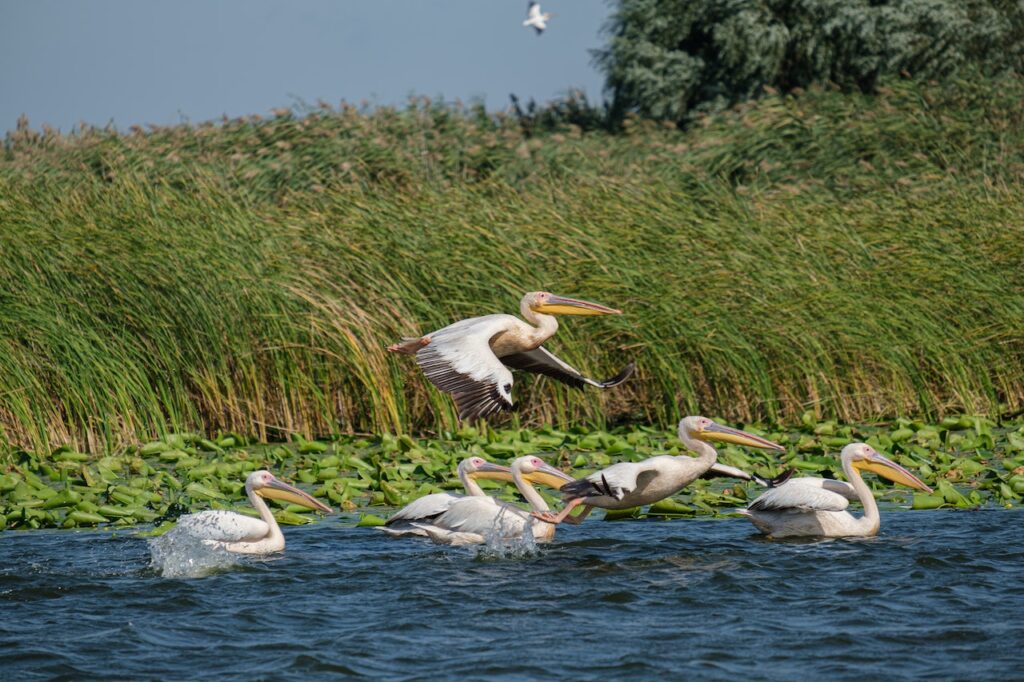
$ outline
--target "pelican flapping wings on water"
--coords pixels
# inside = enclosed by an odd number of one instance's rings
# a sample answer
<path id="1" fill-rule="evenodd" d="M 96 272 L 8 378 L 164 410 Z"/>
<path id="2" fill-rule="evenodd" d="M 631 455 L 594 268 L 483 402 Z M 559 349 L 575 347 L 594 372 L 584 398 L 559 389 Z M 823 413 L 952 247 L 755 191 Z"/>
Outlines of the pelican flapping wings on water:
<path id="1" fill-rule="evenodd" d="M 296 504 L 329 514 L 332 509 L 307 493 L 279 480 L 266 470 L 253 471 L 247 478 L 245 488 L 249 501 L 259 513 L 259 519 L 238 513 L 222 510 L 209 510 L 179 517 L 176 527 L 190 535 L 229 552 L 244 554 L 264 554 L 281 551 L 285 548 L 285 540 L 277 522 L 264 499 L 269 498 Z"/>
<path id="2" fill-rule="evenodd" d="M 802 536 L 829 537 L 863 537 L 876 535 L 880 526 L 879 510 L 873 494 L 861 476 L 861 471 L 871 471 L 892 481 L 926 492 L 931 492 L 930 488 L 909 471 L 879 453 L 866 443 L 853 443 L 844 447 L 840 457 L 843 471 L 849 482 L 811 477 L 795 478 L 764 493 L 748 505 L 744 513 L 760 531 L 773 537 Z M 846 511 L 850 500 L 860 501 L 865 513 L 859 519 Z"/>
<path id="3" fill-rule="evenodd" d="M 527 18 L 523 23 L 523 27 L 533 27 L 538 35 L 542 34 L 547 27 L 547 21 L 555 15 L 552 13 L 542 13 L 539 3 L 535 1 L 530 1 L 528 7 L 528 14 Z"/>
<path id="4" fill-rule="evenodd" d="M 416 524 L 428 523 L 445 512 L 457 501 L 467 496 L 482 497 L 486 495 L 476 479 L 502 480 L 508 482 L 514 481 L 509 467 L 489 462 L 478 456 L 471 456 L 462 460 L 456 470 L 465 490 L 466 496 L 452 493 L 432 493 L 416 499 L 388 518 L 384 526 L 376 526 L 377 529 L 396 537 L 411 535 L 427 536 L 427 532 Z"/>
<path id="5" fill-rule="evenodd" d="M 526 511 L 515 505 L 486 496 L 467 496 L 453 502 L 448 510 L 428 522 L 416 524 L 436 543 L 459 545 L 485 543 L 488 538 L 513 539 L 522 537 L 525 532 L 531 532 L 535 542 L 549 542 L 554 538 L 555 526 L 535 519 Z M 545 499 L 533 488 L 532 483 L 541 483 L 555 489 L 575 479 L 534 456 L 522 456 L 512 462 L 511 473 L 513 481 L 534 512 L 543 512 L 549 509 Z"/>
<path id="6" fill-rule="evenodd" d="M 616 376 L 602 382 L 587 377 L 545 349 L 542 344 L 556 333 L 558 326 L 556 315 L 598 315 L 621 314 L 621 311 L 591 302 L 557 296 L 547 292 L 529 292 L 521 299 L 520 312 L 527 322 L 507 314 L 494 314 L 462 320 L 422 337 L 405 338 L 400 342 L 388 347 L 388 351 L 416 355 L 417 362 L 428 379 L 441 390 L 452 394 L 462 420 L 486 417 L 500 411 L 513 409 L 512 395 L 513 369 L 543 374 L 577 388 L 589 385 L 600 388 L 609 388 L 624 382 L 633 372 L 636 366 L 631 362 Z"/>
<path id="7" fill-rule="evenodd" d="M 539 519 L 557 524 L 562 522 L 579 523 L 587 516 L 593 507 L 608 509 L 624 509 L 648 505 L 671 496 L 716 467 L 715 473 L 725 476 L 737 476 L 749 480 L 759 480 L 752 476 L 732 467 L 716 466 L 717 452 L 709 442 L 723 442 L 757 448 L 784 451 L 783 447 L 752 434 L 720 425 L 705 417 L 690 416 L 679 421 L 678 438 L 690 451 L 698 453 L 698 457 L 662 455 L 646 459 L 640 462 L 621 462 L 565 485 L 560 489 L 566 505 L 560 513 L 540 512 L 533 514 Z M 788 472 L 775 479 L 758 481 L 769 486 L 776 485 L 793 473 Z M 580 504 L 585 505 L 582 513 L 575 517 L 569 516 L 573 509 Z"/>

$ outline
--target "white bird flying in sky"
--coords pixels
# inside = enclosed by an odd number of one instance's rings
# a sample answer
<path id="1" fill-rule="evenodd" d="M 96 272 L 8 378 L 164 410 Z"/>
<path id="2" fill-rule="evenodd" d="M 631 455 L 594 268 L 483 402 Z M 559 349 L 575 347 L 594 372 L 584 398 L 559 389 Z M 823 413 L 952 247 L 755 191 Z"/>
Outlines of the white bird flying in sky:
<path id="1" fill-rule="evenodd" d="M 530 1 L 528 8 L 528 18 L 523 22 L 523 26 L 528 27 L 533 27 L 538 36 L 547 28 L 547 21 L 555 15 L 552 13 L 542 13 L 540 7 L 539 3 L 535 1 Z"/>

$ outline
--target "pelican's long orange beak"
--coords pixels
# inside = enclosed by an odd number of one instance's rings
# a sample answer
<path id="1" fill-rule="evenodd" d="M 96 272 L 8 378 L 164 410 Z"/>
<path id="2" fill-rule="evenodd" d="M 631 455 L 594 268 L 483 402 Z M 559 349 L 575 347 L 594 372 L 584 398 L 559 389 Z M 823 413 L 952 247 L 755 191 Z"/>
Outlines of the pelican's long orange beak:
<path id="1" fill-rule="evenodd" d="M 527 480 L 531 483 L 540 484 L 558 490 L 564 485 L 575 480 L 573 477 L 552 466 L 545 463 L 535 471 L 523 474 L 523 478 Z"/>
<path id="2" fill-rule="evenodd" d="M 591 302 L 558 296 L 552 294 L 545 303 L 533 307 L 534 311 L 547 314 L 580 315 L 584 316 L 617 314 L 621 314 L 622 311 Z"/>
<path id="3" fill-rule="evenodd" d="M 265 486 L 254 491 L 262 497 L 283 501 L 326 513 L 331 513 L 332 509 L 307 493 L 275 478 Z"/>
<path id="4" fill-rule="evenodd" d="M 701 431 L 691 435 L 703 441 L 715 441 L 763 449 L 769 449 L 779 451 L 785 451 L 784 447 L 760 437 L 743 431 L 720 425 L 715 422 Z"/>
<path id="5" fill-rule="evenodd" d="M 490 480 L 497 480 L 507 482 L 513 482 L 511 470 L 509 467 L 488 462 L 468 474 L 471 478 Z"/>
<path id="6" fill-rule="evenodd" d="M 853 466 L 864 471 L 870 471 L 891 481 L 929 493 L 934 491 L 908 470 L 876 452 L 869 459 L 854 461 Z"/>

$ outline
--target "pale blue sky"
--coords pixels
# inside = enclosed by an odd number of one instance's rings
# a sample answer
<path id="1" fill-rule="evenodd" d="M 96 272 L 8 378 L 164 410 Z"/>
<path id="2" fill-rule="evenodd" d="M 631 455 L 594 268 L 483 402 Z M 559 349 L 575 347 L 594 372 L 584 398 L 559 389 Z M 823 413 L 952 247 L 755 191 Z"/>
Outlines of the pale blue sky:
<path id="1" fill-rule="evenodd" d="M 611 11 L 605 0 L 550 0 L 541 7 L 557 14 L 542 37 L 520 24 L 526 15 L 527 0 L 65 0 L 0 0 L 0 131 L 12 129 L 19 115 L 25 113 L 35 129 L 46 123 L 66 131 L 81 121 L 97 125 L 165 124 L 268 112 L 271 108 L 318 100 L 402 104 L 410 93 L 462 100 L 483 99 L 490 109 L 506 107 L 511 91 L 524 99 L 550 100 L 573 88 L 583 89 L 592 101 L 600 100 L 603 79 L 593 66 L 590 51 L 605 44 L 600 30 Z"/>

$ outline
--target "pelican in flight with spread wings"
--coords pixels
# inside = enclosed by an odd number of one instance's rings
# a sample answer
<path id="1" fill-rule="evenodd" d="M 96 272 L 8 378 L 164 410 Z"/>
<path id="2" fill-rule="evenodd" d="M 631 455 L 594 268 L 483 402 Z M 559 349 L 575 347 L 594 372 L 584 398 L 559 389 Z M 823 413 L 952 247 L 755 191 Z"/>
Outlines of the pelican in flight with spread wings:
<path id="1" fill-rule="evenodd" d="M 332 509 L 307 493 L 279 480 L 266 470 L 253 471 L 247 478 L 245 488 L 249 501 L 259 513 L 259 519 L 242 514 L 223 510 L 209 510 L 183 516 L 178 521 L 176 527 L 208 544 L 224 549 L 229 552 L 244 554 L 265 554 L 282 551 L 285 546 L 285 539 L 264 498 L 275 499 L 295 504 L 326 513 L 330 513 Z"/>
<path id="2" fill-rule="evenodd" d="M 535 1 L 530 1 L 528 7 L 528 17 L 523 23 L 523 27 L 533 27 L 538 35 L 541 35 L 547 27 L 547 21 L 555 15 L 552 13 L 542 13 L 539 3 Z"/>
<path id="3" fill-rule="evenodd" d="M 795 478 L 766 492 L 750 503 L 744 513 L 762 533 L 774 537 L 803 536 L 830 537 L 864 537 L 877 535 L 880 525 L 879 510 L 873 494 L 861 476 L 861 471 L 870 471 L 890 480 L 926 492 L 933 491 L 912 473 L 880 454 L 867 443 L 853 443 L 844 447 L 841 453 L 842 469 L 849 483 L 835 480 L 810 477 Z M 860 501 L 865 513 L 858 518 L 846 511 L 850 500 Z"/>
<path id="4" fill-rule="evenodd" d="M 730 443 L 757 448 L 784 451 L 783 447 L 755 435 L 720 425 L 705 417 L 689 416 L 679 421 L 678 438 L 690 451 L 698 453 L 698 457 L 664 455 L 649 458 L 640 462 L 620 462 L 563 486 L 559 489 L 566 504 L 561 513 L 541 512 L 533 514 L 536 518 L 555 524 L 563 522 L 580 523 L 594 507 L 609 509 L 624 509 L 651 504 L 674 494 L 709 472 L 726 476 L 734 476 L 773 486 L 792 475 L 791 471 L 771 480 L 759 479 L 734 468 L 717 465 L 717 451 L 708 441 Z M 585 505 L 582 513 L 574 518 L 570 516 L 573 509 L 580 504 Z"/>
<path id="5" fill-rule="evenodd" d="M 634 372 L 635 364 L 630 362 L 616 377 L 603 381 L 590 379 L 545 349 L 542 344 L 556 333 L 558 326 L 556 315 L 598 315 L 621 314 L 618 310 L 594 303 L 559 296 L 546 292 L 530 292 L 523 297 L 520 308 L 524 321 L 507 314 L 494 314 L 462 320 L 422 337 L 407 338 L 388 347 L 388 351 L 416 355 L 417 362 L 428 379 L 441 390 L 452 394 L 462 420 L 483 418 L 500 411 L 513 409 L 511 391 L 513 383 L 512 368 L 546 375 L 576 388 L 588 385 L 608 389 L 623 382 Z"/>
<path id="6" fill-rule="evenodd" d="M 384 526 L 376 526 L 377 529 L 395 537 L 411 535 L 427 536 L 426 531 L 416 525 L 429 522 L 447 511 L 451 505 L 466 496 L 450 493 L 432 493 L 416 499 L 388 518 Z M 458 476 L 464 487 L 467 496 L 484 497 L 485 493 L 477 482 L 478 479 L 501 480 L 507 482 L 513 482 L 511 468 L 489 462 L 478 456 L 471 456 L 462 460 L 457 469 Z"/>
<path id="7" fill-rule="evenodd" d="M 486 496 L 467 496 L 454 501 L 447 510 L 427 523 L 416 524 L 436 543 L 459 545 L 485 543 L 490 536 L 506 539 L 522 537 L 524 532 L 531 532 L 535 542 L 548 542 L 553 539 L 556 527 L 549 523 L 538 521 L 527 512 L 515 505 Z M 542 512 L 550 509 L 545 501 L 531 483 L 540 483 L 556 489 L 574 479 L 535 456 L 522 456 L 512 462 L 511 473 L 513 481 L 534 512 Z"/>

